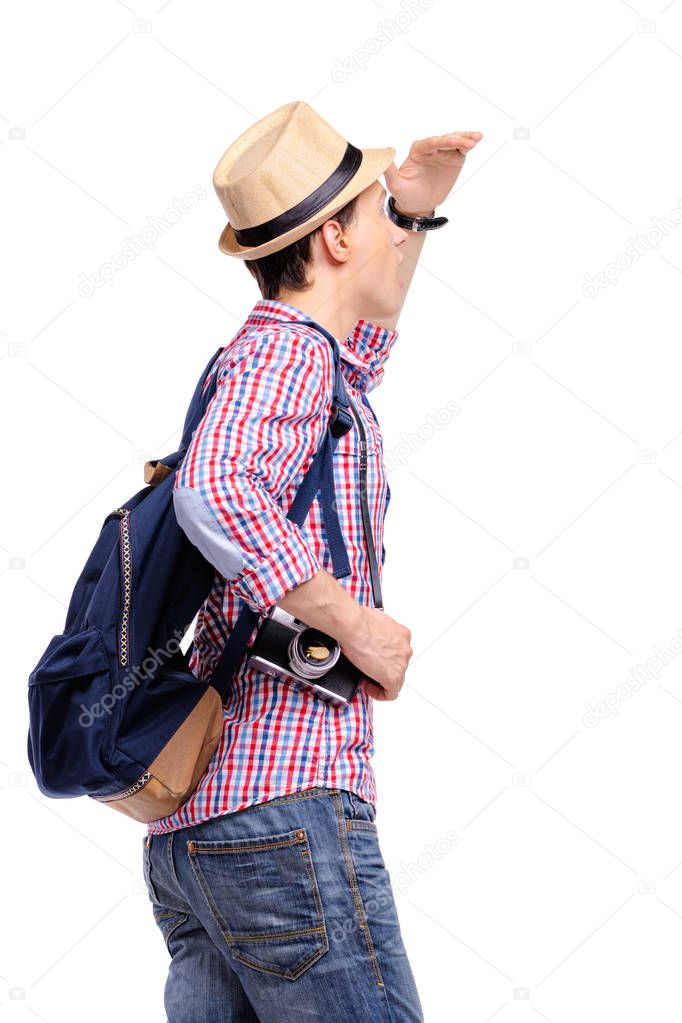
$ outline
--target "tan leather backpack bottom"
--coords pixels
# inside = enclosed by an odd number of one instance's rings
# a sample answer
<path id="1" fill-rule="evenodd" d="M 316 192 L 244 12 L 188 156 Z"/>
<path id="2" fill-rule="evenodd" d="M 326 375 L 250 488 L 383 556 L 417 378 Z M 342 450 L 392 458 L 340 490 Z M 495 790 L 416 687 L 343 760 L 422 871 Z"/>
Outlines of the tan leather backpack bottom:
<path id="1" fill-rule="evenodd" d="M 210 685 L 195 707 L 148 768 L 132 786 L 122 792 L 103 797 L 92 797 L 142 823 L 149 823 L 174 812 L 193 792 L 210 761 L 221 739 L 223 727 L 223 707 L 220 693 Z"/>

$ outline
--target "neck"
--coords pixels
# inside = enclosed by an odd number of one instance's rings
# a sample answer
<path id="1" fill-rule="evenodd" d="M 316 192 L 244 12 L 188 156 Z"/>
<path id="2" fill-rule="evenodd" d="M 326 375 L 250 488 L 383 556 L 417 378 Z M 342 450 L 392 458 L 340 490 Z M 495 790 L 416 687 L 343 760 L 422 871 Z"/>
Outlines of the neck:
<path id="1" fill-rule="evenodd" d="M 281 290 L 276 300 L 292 305 L 324 327 L 338 340 L 343 341 L 352 331 L 359 317 L 356 312 L 343 303 L 339 292 L 326 293 L 320 288 L 314 287 L 306 291 L 295 291 Z"/>

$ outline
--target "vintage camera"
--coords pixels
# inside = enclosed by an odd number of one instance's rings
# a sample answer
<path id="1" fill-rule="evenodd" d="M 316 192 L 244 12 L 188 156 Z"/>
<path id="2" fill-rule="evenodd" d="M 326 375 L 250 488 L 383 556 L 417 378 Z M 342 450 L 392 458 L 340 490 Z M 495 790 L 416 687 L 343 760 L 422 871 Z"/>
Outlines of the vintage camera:
<path id="1" fill-rule="evenodd" d="M 270 675 L 279 677 L 298 688 L 307 688 L 323 699 L 338 706 L 345 706 L 351 701 L 363 676 L 361 671 L 343 654 L 337 640 L 321 631 L 302 622 L 276 605 L 261 622 L 255 637 L 249 648 L 247 665 Z"/>

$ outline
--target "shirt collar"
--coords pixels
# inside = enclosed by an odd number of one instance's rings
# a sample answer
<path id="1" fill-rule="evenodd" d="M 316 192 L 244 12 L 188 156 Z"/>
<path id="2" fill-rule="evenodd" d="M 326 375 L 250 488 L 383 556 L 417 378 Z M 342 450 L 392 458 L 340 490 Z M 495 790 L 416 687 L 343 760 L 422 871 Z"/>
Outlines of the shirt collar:
<path id="1" fill-rule="evenodd" d="M 351 385 L 362 391 L 372 390 L 379 384 L 383 376 L 386 361 L 399 332 L 390 330 L 365 319 L 359 319 L 350 334 L 343 340 L 337 340 L 341 360 L 346 364 L 346 371 L 344 375 Z M 256 302 L 245 322 L 244 329 L 263 326 L 274 320 L 285 320 L 293 322 L 303 319 L 314 319 L 296 307 L 278 300 L 261 298 Z"/>

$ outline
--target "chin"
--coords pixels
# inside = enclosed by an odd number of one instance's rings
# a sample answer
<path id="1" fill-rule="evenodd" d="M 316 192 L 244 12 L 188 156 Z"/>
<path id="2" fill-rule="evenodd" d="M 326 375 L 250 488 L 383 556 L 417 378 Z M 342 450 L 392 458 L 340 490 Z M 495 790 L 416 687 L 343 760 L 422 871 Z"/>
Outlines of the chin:
<path id="1" fill-rule="evenodd" d="M 404 291 L 398 282 L 391 290 L 391 294 L 383 294 L 379 297 L 376 293 L 371 296 L 371 301 L 365 302 L 365 308 L 369 311 L 365 314 L 364 318 L 371 322 L 388 319 L 396 315 L 400 308 Z"/>

